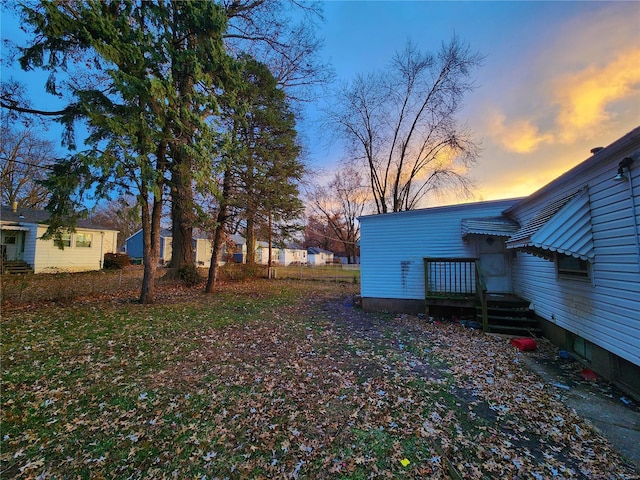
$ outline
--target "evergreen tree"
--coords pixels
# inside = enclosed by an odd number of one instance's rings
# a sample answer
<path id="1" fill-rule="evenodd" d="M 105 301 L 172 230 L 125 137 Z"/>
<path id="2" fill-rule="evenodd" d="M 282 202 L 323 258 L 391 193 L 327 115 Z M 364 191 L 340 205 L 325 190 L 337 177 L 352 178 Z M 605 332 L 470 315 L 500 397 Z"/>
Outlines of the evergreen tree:
<path id="1" fill-rule="evenodd" d="M 140 298 L 142 302 L 152 302 L 156 266 L 159 253 L 159 233 L 160 217 L 166 189 L 170 188 L 174 218 L 174 240 L 188 238 L 190 255 L 193 204 L 192 179 L 202 172 L 209 173 L 213 170 L 211 149 L 218 134 L 215 124 L 218 92 L 233 75 L 233 62 L 226 54 L 221 38 L 227 22 L 224 10 L 212 1 L 140 2 L 115 1 L 111 2 L 43 2 L 35 8 L 24 7 L 24 19 L 33 29 L 34 37 L 20 59 L 23 69 L 41 67 L 53 72 L 46 87 L 51 94 L 66 86 L 72 101 L 57 117 L 70 128 L 75 120 L 83 119 L 89 128 L 88 150 L 69 157 L 57 165 L 46 184 L 53 192 L 49 206 L 52 213 L 51 234 L 74 222 L 74 213 L 81 206 L 83 195 L 91 189 L 98 196 L 105 196 L 114 188 L 135 193 L 142 210 L 145 277 Z M 58 85 L 54 74 L 61 70 L 68 72 L 79 65 L 86 66 L 90 74 L 71 76 L 64 85 Z M 180 261 L 194 260 L 185 254 Z M 67 143 L 74 144 L 69 134 Z"/>

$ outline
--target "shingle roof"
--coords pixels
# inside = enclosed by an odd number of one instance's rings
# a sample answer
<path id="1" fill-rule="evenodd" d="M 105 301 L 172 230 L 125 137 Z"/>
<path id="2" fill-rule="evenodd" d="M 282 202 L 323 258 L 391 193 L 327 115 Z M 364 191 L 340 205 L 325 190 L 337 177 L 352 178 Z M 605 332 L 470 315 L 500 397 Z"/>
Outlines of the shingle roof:
<path id="1" fill-rule="evenodd" d="M 46 224 L 50 217 L 50 213 L 44 210 L 19 208 L 14 213 L 11 207 L 3 206 L 0 209 L 0 219 L 3 223 L 28 224 Z M 77 227 L 89 229 L 115 231 L 115 229 L 94 223 L 91 219 L 80 219 L 77 223 Z"/>

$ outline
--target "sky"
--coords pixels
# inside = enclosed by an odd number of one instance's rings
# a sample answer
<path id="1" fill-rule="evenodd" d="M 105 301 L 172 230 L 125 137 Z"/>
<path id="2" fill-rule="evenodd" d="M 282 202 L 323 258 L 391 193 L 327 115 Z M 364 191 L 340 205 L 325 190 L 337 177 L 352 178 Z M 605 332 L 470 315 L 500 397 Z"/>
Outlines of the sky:
<path id="1" fill-rule="evenodd" d="M 472 131 L 482 150 L 476 166 L 468 172 L 477 185 L 474 200 L 488 200 L 528 195 L 590 156 L 591 148 L 608 145 L 640 124 L 640 2 L 413 2 L 331 1 L 325 3 L 325 22 L 320 31 L 325 41 L 322 57 L 331 61 L 338 79 L 347 80 L 358 74 L 385 68 L 396 51 L 401 49 L 409 38 L 423 51 L 434 52 L 454 35 L 485 57 L 483 64 L 475 73 L 476 89 L 467 95 L 458 120 Z M 312 153 L 312 163 L 318 167 L 336 166 L 342 156 L 340 145 L 317 141 Z M 434 198 L 430 205 L 459 202 L 456 197 Z"/>
<path id="2" fill-rule="evenodd" d="M 483 65 L 474 72 L 476 89 L 467 95 L 457 120 L 469 128 L 482 149 L 477 164 L 467 172 L 478 186 L 473 200 L 488 200 L 528 195 L 590 156 L 591 148 L 608 145 L 640 124 L 640 2 L 526 2 L 329 1 L 324 3 L 325 22 L 319 25 L 318 34 L 325 41 L 320 57 L 332 65 L 338 82 L 384 68 L 409 39 L 423 51 L 434 52 L 454 35 L 485 57 Z M 311 169 L 330 171 L 336 167 L 343 156 L 340 144 L 329 140 L 311 121 L 315 118 L 315 103 L 307 106 L 304 138 L 309 140 Z M 2 39 L 18 35 L 16 20 L 2 15 Z M 457 197 L 434 198 L 429 205 L 456 203 Z M 0 73 L 4 79 L 15 72 L 3 65 Z M 41 79 L 34 87 L 43 92 Z"/>

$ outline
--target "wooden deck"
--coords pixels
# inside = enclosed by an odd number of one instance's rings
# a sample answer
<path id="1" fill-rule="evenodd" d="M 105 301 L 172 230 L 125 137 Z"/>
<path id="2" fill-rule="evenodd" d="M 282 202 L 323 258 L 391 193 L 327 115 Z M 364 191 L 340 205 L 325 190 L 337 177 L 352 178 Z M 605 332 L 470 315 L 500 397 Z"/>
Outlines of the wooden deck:
<path id="1" fill-rule="evenodd" d="M 429 315 L 431 307 L 459 307 L 475 311 L 475 317 L 485 332 L 494 332 L 533 335 L 540 331 L 536 320 L 533 314 L 529 309 L 529 302 L 511 293 L 488 292 L 483 277 L 478 259 L 470 258 L 425 258 L 425 313 Z"/>

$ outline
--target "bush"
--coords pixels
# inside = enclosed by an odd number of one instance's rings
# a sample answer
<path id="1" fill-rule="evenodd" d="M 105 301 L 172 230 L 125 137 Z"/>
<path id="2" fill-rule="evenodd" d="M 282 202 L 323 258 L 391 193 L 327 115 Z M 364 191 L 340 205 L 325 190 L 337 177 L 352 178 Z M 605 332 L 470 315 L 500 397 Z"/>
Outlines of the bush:
<path id="1" fill-rule="evenodd" d="M 255 278 L 266 278 L 266 266 L 256 264 L 252 265 L 235 263 L 228 263 L 220 268 L 220 278 L 222 279 L 234 281 L 240 281 Z"/>
<path id="2" fill-rule="evenodd" d="M 178 276 L 189 288 L 199 283 L 200 277 L 198 272 L 198 268 L 194 265 L 185 265 L 178 270 Z"/>
<path id="3" fill-rule="evenodd" d="M 127 266 L 131 264 L 131 260 L 129 256 L 125 253 L 105 253 L 104 258 L 103 269 L 122 269 Z"/>

